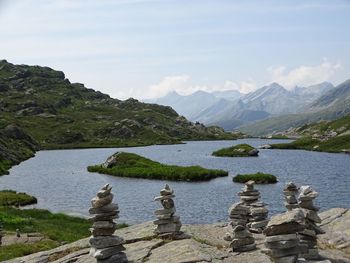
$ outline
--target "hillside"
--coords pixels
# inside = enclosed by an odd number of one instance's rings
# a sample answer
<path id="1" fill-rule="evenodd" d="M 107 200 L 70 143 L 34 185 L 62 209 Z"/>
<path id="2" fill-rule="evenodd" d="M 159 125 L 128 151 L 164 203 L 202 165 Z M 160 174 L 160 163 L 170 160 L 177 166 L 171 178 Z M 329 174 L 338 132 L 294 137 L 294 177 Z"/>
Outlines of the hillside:
<path id="1" fill-rule="evenodd" d="M 193 123 L 178 115 L 172 108 L 153 104 L 142 103 L 134 99 L 122 100 L 114 99 L 107 95 L 95 90 L 86 88 L 83 84 L 70 82 L 61 71 L 57 71 L 47 67 L 20 65 L 14 65 L 2 59 L 0 63 L 0 128 L 15 124 L 27 136 L 23 142 L 21 138 L 8 139 L 2 134 L 2 148 L 6 148 L 16 150 L 16 145 L 24 145 L 26 149 L 9 155 L 5 152 L 1 157 L 2 166 L 10 159 L 13 164 L 32 155 L 37 145 L 44 149 L 92 147 L 110 147 L 143 145 L 176 143 L 182 140 L 223 139 L 234 139 L 235 135 L 230 134 L 217 127 L 206 127 L 199 123 Z M 11 158 L 17 155 L 25 157 L 25 158 Z M 34 138 L 28 145 L 28 138 Z"/>
<path id="2" fill-rule="evenodd" d="M 8 173 L 8 169 L 12 166 L 17 164 L 33 156 L 35 152 L 39 147 L 37 143 L 29 136 L 22 131 L 22 130 L 17 127 L 13 125 L 8 125 L 0 129 L 0 175 Z"/>
<path id="3" fill-rule="evenodd" d="M 285 149 L 301 149 L 318 151 L 331 152 L 350 152 L 350 115 L 348 115 L 336 120 L 328 122 L 324 121 L 316 123 L 310 124 L 306 124 L 300 127 L 289 130 L 278 134 L 284 136 L 297 136 L 301 137 L 301 138 L 291 143 L 282 144 L 278 144 L 272 145 L 272 148 Z"/>
<path id="4" fill-rule="evenodd" d="M 254 136 L 258 136 L 277 133 L 293 128 L 299 127 L 305 124 L 312 123 L 324 120 L 328 120 L 328 121 L 337 119 L 350 113 L 350 80 L 347 80 L 334 88 L 325 93 L 325 94 L 315 101 L 307 106 L 304 113 L 292 114 L 270 118 L 248 125 L 240 127 L 240 130 Z"/>

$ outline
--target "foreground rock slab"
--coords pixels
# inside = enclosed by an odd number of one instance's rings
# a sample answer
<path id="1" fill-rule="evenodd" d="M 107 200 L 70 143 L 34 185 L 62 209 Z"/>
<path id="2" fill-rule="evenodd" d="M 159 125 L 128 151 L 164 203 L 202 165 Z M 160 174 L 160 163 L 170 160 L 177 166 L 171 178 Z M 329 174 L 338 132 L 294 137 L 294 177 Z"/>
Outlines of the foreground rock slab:
<path id="1" fill-rule="evenodd" d="M 257 249 L 253 251 L 241 253 L 232 253 L 228 252 L 230 242 L 225 241 L 222 238 L 228 230 L 228 225 L 224 223 L 197 225 L 183 225 L 182 231 L 191 235 L 192 239 L 176 240 L 172 241 L 156 238 L 153 232 L 155 226 L 152 221 L 136 225 L 118 230 L 118 235 L 125 239 L 125 252 L 129 261 L 137 263 L 146 262 L 163 262 L 177 263 L 192 262 L 255 263 L 271 263 L 269 257 L 261 252 L 264 247 L 263 242 L 265 237 L 261 234 L 253 234 L 256 241 Z M 335 241 L 334 238 L 342 231 L 346 240 L 349 240 L 349 234 L 350 214 L 349 209 L 336 208 L 319 214 L 322 220 L 321 226 L 326 232 L 326 234 L 318 236 L 322 245 L 319 251 L 321 256 L 326 257 L 318 261 L 302 261 L 305 263 L 311 262 L 326 263 L 350 263 L 350 254 L 346 253 L 346 247 L 338 249 L 334 246 L 328 245 Z M 46 262 L 63 263 L 96 263 L 95 259 L 89 255 L 89 246 L 88 239 L 84 239 L 79 241 L 47 251 L 37 253 L 24 257 L 6 261 L 6 263 L 42 263 Z M 337 243 L 338 245 L 347 244 L 345 240 Z M 162 261 L 157 257 L 164 257 Z M 328 231 L 336 231 L 338 234 Z"/>

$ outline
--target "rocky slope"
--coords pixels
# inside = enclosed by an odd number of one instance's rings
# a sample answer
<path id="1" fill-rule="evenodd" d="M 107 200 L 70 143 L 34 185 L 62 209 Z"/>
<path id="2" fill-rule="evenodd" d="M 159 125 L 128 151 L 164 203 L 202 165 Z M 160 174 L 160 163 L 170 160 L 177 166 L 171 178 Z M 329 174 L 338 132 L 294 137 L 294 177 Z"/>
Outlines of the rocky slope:
<path id="1" fill-rule="evenodd" d="M 272 145 L 273 148 L 288 149 L 300 149 L 321 151 L 330 152 L 343 152 L 350 153 L 350 114 L 334 121 L 322 121 L 317 123 L 307 124 L 297 128 L 291 128 L 286 131 L 278 133 L 272 135 L 282 137 L 300 137 L 299 139 L 291 143 L 287 144 L 280 144 Z"/>
<path id="2" fill-rule="evenodd" d="M 0 129 L 0 175 L 8 173 L 8 169 L 13 165 L 17 164 L 33 156 L 36 150 L 38 150 L 39 146 L 32 138 L 16 126 L 14 125 L 6 125 L 4 128 Z"/>
<path id="3" fill-rule="evenodd" d="M 226 224 L 188 225 L 183 226 L 182 230 L 191 235 L 190 239 L 179 240 L 175 241 L 164 241 L 155 237 L 153 233 L 154 227 L 152 221 L 147 223 L 131 226 L 123 229 L 117 230 L 118 235 L 123 237 L 126 241 L 126 251 L 129 261 L 134 262 L 145 262 L 156 263 L 171 262 L 176 263 L 193 262 L 214 262 L 267 263 L 271 262 L 269 258 L 260 251 L 263 247 L 264 236 L 260 234 L 254 234 L 258 249 L 250 252 L 238 253 L 231 253 L 227 252 L 228 242 L 223 239 L 223 237 L 227 231 Z M 327 232 L 319 237 L 320 254 L 325 258 L 321 262 L 345 263 L 350 262 L 350 235 L 349 231 L 350 227 L 350 213 L 349 209 L 339 208 L 334 208 L 320 214 L 322 221 L 322 228 Z M 11 263 L 17 263 L 24 262 L 28 263 L 41 262 L 45 262 L 66 263 L 70 262 L 83 263 L 93 263 L 95 259 L 88 254 L 89 250 L 88 239 L 84 239 L 77 242 L 59 247 L 53 250 L 41 252 L 24 257 L 11 260 L 4 262 Z"/>

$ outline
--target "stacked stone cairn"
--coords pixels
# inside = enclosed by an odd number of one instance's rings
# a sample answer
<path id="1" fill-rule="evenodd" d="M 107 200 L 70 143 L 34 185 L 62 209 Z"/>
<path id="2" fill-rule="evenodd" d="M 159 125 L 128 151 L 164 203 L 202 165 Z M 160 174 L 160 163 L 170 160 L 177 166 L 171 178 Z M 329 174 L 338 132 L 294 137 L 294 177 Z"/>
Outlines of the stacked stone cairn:
<path id="1" fill-rule="evenodd" d="M 230 241 L 230 250 L 233 252 L 242 252 L 254 250 L 256 247 L 255 240 L 253 236 L 249 231 L 247 227 L 248 221 L 249 223 L 250 208 L 247 204 L 247 201 L 250 205 L 251 201 L 249 200 L 257 200 L 256 195 L 260 193 L 256 193 L 252 187 L 251 183 L 247 183 L 242 193 L 253 193 L 253 195 L 240 195 L 243 199 L 241 197 L 241 201 L 232 205 L 229 210 L 230 223 L 229 224 L 229 231 L 224 238 L 226 241 Z"/>
<path id="2" fill-rule="evenodd" d="M 125 248 L 123 245 L 124 239 L 118 236 L 114 235 L 117 225 L 113 220 L 118 218 L 119 213 L 118 204 L 112 203 L 113 195 L 111 192 L 112 188 L 108 183 L 97 193 L 97 196 L 91 200 L 92 207 L 88 210 L 91 216 L 90 219 L 93 223 L 91 230 L 92 235 L 89 240 L 91 247 L 90 254 L 97 259 L 97 263 L 121 263 L 128 262 L 126 255 L 124 252 Z"/>
<path id="3" fill-rule="evenodd" d="M 317 213 L 319 209 L 318 207 L 314 206 L 313 201 L 318 195 L 318 192 L 314 191 L 310 186 L 302 186 L 300 189 L 299 201 L 299 205 L 302 209 L 304 213 L 305 217 L 305 230 L 300 232 L 299 231 L 299 236 L 300 242 L 303 248 L 304 248 L 302 252 L 301 256 L 306 259 L 318 259 L 320 258 L 317 247 L 317 234 L 323 234 L 323 231 L 317 224 L 321 223 L 321 220 Z"/>
<path id="4" fill-rule="evenodd" d="M 285 206 L 287 209 L 289 211 L 296 208 L 299 208 L 298 200 L 297 197 L 298 193 L 298 189 L 296 185 L 292 182 L 288 182 L 283 190 L 285 199 Z"/>
<path id="5" fill-rule="evenodd" d="M 247 227 L 248 226 L 250 232 L 257 233 L 262 233 L 268 223 L 268 211 L 264 203 L 260 201 L 260 192 L 254 188 L 255 181 L 248 181 L 242 191 L 238 193 L 240 200 L 241 204 L 249 208 Z"/>
<path id="6" fill-rule="evenodd" d="M 174 192 L 167 183 L 164 188 L 160 192 L 160 196 L 154 198 L 154 201 L 159 201 L 164 208 L 154 211 L 157 218 L 153 223 L 158 226 L 156 227 L 155 232 L 159 237 L 169 239 L 175 238 L 175 239 L 179 238 L 184 235 L 180 230 L 182 225 L 180 219 L 180 217 L 175 215 L 176 210 L 175 205 L 173 199 L 175 197 Z"/>
<path id="7" fill-rule="evenodd" d="M 230 241 L 230 250 L 233 252 L 242 252 L 254 250 L 256 247 L 255 240 L 253 236 L 249 231 L 246 225 L 247 225 L 249 212 L 249 207 L 245 206 L 240 203 L 234 203 L 229 210 L 229 214 L 231 221 L 229 226 L 231 230 L 226 234 L 224 238 L 226 241 Z"/>
<path id="8" fill-rule="evenodd" d="M 297 233 L 303 231 L 305 226 L 304 223 L 304 215 L 302 209 L 293 209 L 282 214 L 276 215 L 271 218 L 266 228 L 263 232 L 266 235 L 265 244 L 266 249 L 262 251 L 267 254 L 273 262 L 278 263 L 293 263 L 297 262 L 299 253 L 302 251 L 299 244 L 299 239 Z"/>

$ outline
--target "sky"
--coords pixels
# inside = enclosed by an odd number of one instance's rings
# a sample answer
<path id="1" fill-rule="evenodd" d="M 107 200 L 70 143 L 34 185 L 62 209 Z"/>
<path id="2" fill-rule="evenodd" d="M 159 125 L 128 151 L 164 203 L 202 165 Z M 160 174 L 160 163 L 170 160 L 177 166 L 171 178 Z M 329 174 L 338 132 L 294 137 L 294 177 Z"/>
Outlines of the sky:
<path id="1" fill-rule="evenodd" d="M 0 0 L 0 58 L 16 64 L 41 65 L 64 71 L 69 81 L 84 83 L 86 87 L 101 91 L 115 98 L 124 99 L 131 97 L 142 99 L 160 97 L 174 90 L 185 95 L 198 90 L 208 91 L 233 89 L 248 93 L 272 82 L 277 82 L 289 89 L 299 86 L 308 86 L 325 81 L 329 81 L 336 85 L 350 78 L 350 0 L 315 1 L 309 0 L 241 0 L 113 0 Z"/>

